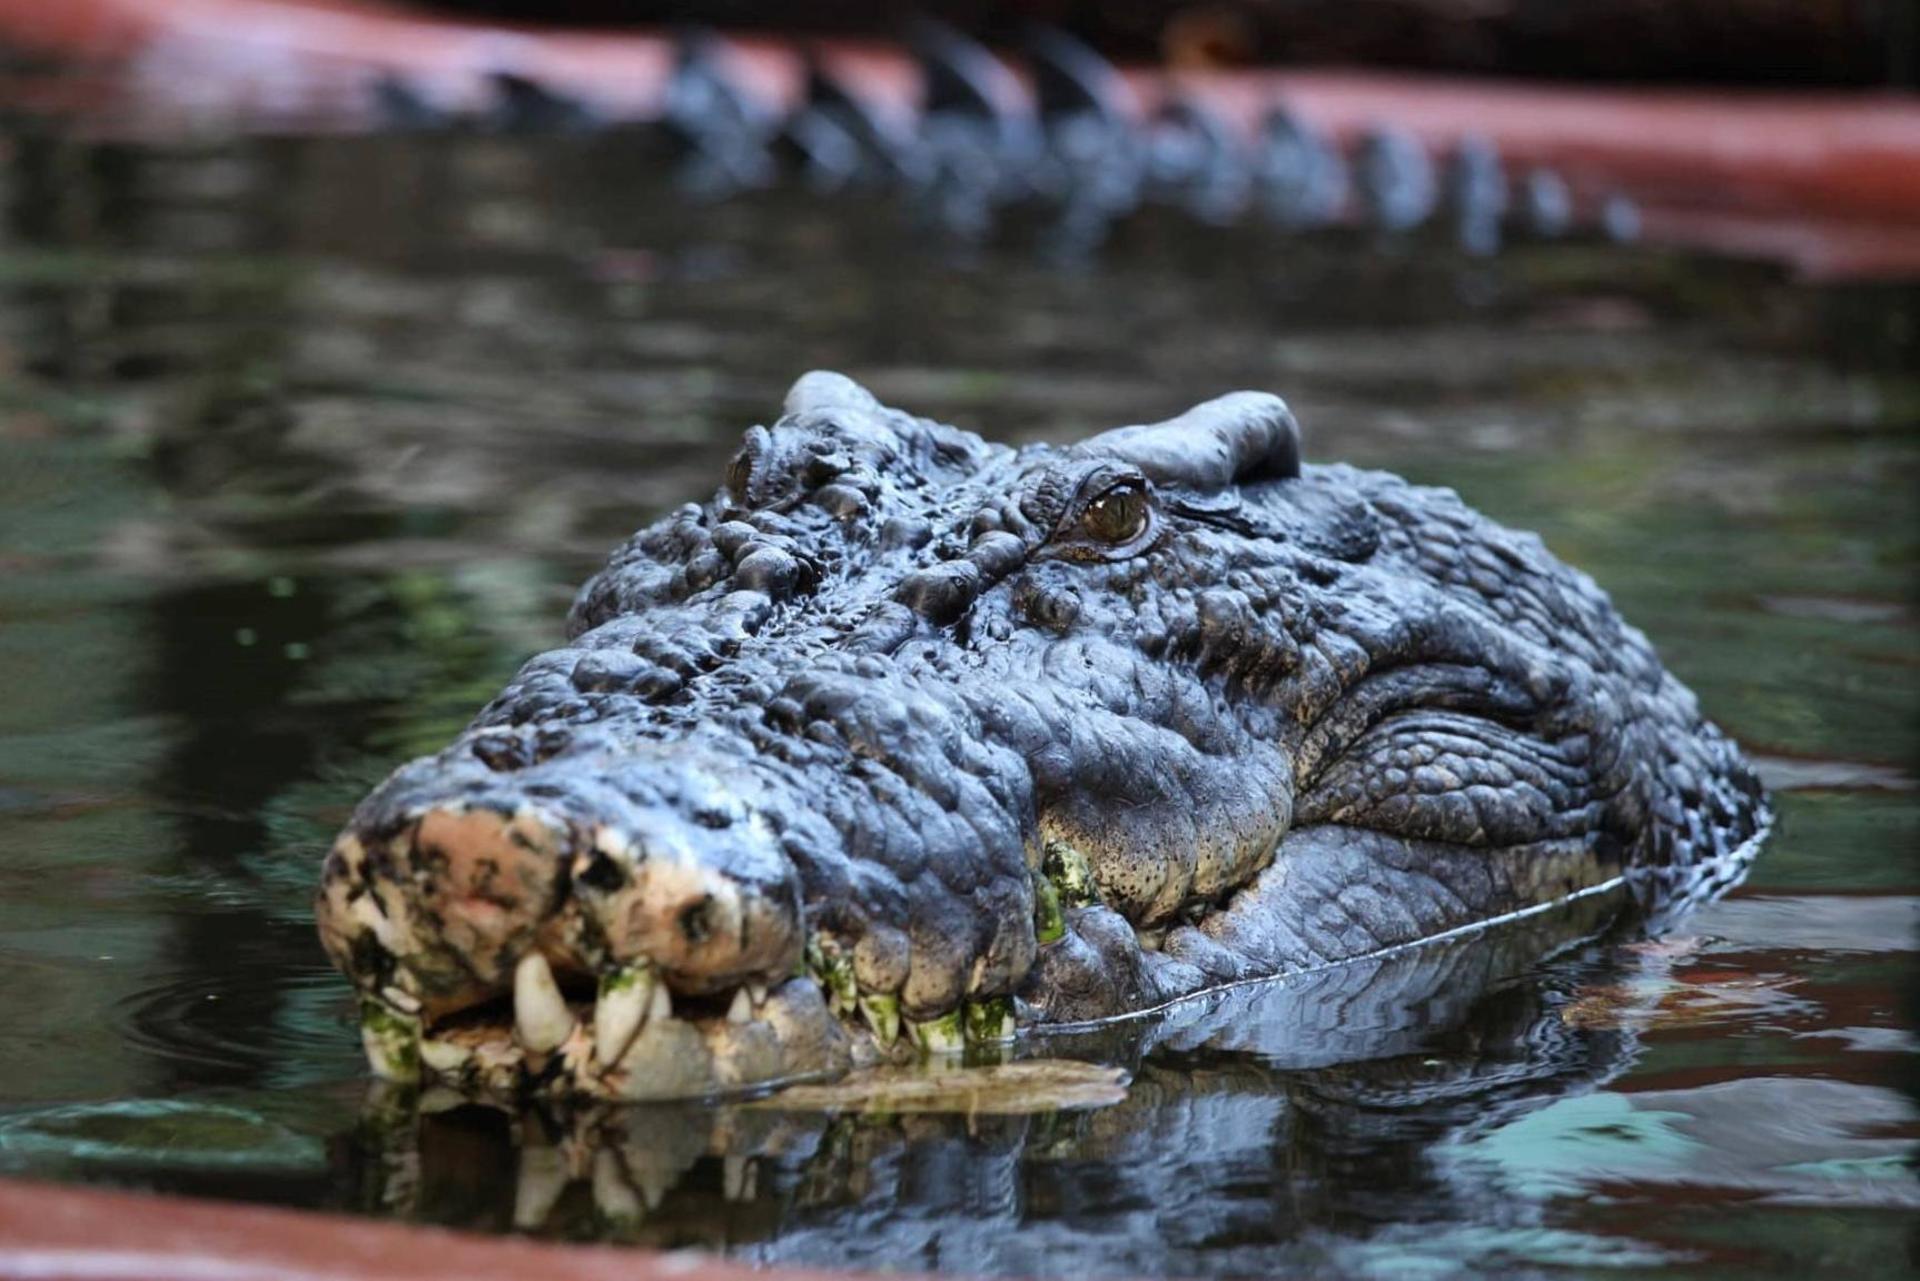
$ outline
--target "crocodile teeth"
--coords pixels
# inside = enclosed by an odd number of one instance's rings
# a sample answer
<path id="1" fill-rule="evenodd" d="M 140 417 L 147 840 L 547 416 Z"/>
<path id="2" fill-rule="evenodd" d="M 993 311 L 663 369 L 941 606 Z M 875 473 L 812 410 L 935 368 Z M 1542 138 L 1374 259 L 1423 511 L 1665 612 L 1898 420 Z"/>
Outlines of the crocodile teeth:
<path id="1" fill-rule="evenodd" d="M 727 1021 L 734 1024 L 743 1024 L 751 1022 L 753 1017 L 753 1003 L 746 989 L 742 988 L 736 991 L 727 1012 Z"/>
<path id="2" fill-rule="evenodd" d="M 903 1021 L 914 1042 L 925 1054 L 953 1054 L 963 1050 L 965 1042 L 961 1011 L 957 1009 L 930 1020 L 922 1021 L 907 1019 Z"/>
<path id="3" fill-rule="evenodd" d="M 768 986 L 764 983 L 748 983 L 745 989 L 751 998 L 753 1006 L 757 1009 L 765 1004 L 768 994 Z"/>
<path id="4" fill-rule="evenodd" d="M 1012 1000 L 1006 997 L 995 997 L 970 1003 L 965 1007 L 964 1028 L 967 1041 L 985 1044 L 1004 1044 L 1015 1040 L 1016 1024 Z"/>
<path id="5" fill-rule="evenodd" d="M 468 1066 L 475 1055 L 470 1047 L 447 1041 L 424 1039 L 419 1044 L 419 1052 L 422 1062 L 440 1076 L 457 1076 Z"/>
<path id="6" fill-rule="evenodd" d="M 877 1043 L 883 1047 L 890 1047 L 899 1035 L 901 1022 L 897 997 L 890 994 L 863 994 L 859 999 L 860 1011 L 873 1032 Z"/>
<path id="7" fill-rule="evenodd" d="M 361 1028 L 363 1045 L 375 1074 L 389 1081 L 408 1083 L 416 1082 L 420 1073 L 420 1046 L 422 1031 L 418 1018 L 395 1010 L 375 998 L 363 998 L 361 1004 Z"/>
<path id="8" fill-rule="evenodd" d="M 657 982 L 652 969 L 643 965 L 622 970 L 602 980 L 594 1015 L 594 1056 L 601 1065 L 616 1064 L 646 1023 Z"/>
<path id="9" fill-rule="evenodd" d="M 573 1019 L 558 988 L 547 960 L 537 951 L 522 958 L 516 967 L 514 978 L 514 1012 L 516 1037 L 525 1048 L 536 1053 L 552 1052 L 565 1042 L 573 1029 Z"/>
<path id="10" fill-rule="evenodd" d="M 654 985 L 648 1008 L 647 1021 L 659 1020 L 663 1021 L 673 1018 L 671 998 L 665 983 L 660 981 Z"/>

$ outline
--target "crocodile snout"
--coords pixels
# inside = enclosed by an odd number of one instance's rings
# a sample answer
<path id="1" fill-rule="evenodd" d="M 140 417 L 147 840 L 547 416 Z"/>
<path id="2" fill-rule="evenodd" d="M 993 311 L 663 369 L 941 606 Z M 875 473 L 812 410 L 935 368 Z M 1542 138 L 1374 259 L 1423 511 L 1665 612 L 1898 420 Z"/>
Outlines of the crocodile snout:
<path id="1" fill-rule="evenodd" d="M 802 948 L 798 881 L 758 813 L 734 814 L 708 809 L 691 820 L 665 810 L 648 814 L 630 831 L 612 823 L 596 826 L 570 862 L 572 889 L 598 947 L 620 964 L 650 963 L 670 975 L 677 989 L 708 993 L 749 981 L 764 981 L 795 970 Z"/>
<path id="2" fill-rule="evenodd" d="M 366 802 L 328 856 L 317 907 L 323 944 L 362 992 L 363 1030 L 373 1062 L 388 1077 L 434 1079 L 503 1093 L 539 1088 L 623 1097 L 696 1094 L 845 1068 L 843 1039 L 814 980 L 800 976 L 804 943 L 797 875 L 754 801 L 726 783 L 727 765 L 687 750 L 655 747 L 625 754 L 618 788 L 580 759 L 481 775 L 459 757 L 432 758 L 400 773 Z"/>

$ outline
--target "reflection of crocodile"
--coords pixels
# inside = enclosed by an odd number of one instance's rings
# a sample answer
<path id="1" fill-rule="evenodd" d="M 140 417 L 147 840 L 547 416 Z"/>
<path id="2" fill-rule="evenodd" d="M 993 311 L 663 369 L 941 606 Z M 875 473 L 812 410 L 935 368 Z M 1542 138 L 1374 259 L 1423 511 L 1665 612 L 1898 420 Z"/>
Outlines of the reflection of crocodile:
<path id="1" fill-rule="evenodd" d="M 642 1099 L 697 1095 L 844 1069 L 889 1055 L 1007 1041 L 1020 1025 L 1077 1023 L 1144 1009 L 1251 978 L 1349 961 L 1597 890 L 1626 876 L 1663 893 L 1708 882 L 1765 827 L 1766 806 L 1750 771 L 1590 581 L 1441 492 L 1340 466 L 1302 468 L 1296 424 L 1277 398 L 1240 392 L 1162 424 L 1118 429 L 1071 448 L 1013 450 L 889 409 L 839 375 L 811 374 L 794 386 L 782 419 L 749 430 L 719 492 L 636 534 L 576 599 L 568 647 L 534 658 L 453 747 L 404 767 L 363 804 L 327 860 L 319 906 L 323 941 L 363 992 L 368 1047 L 380 1072 L 498 1091 L 528 1087 Z"/>
<path id="2" fill-rule="evenodd" d="M 1600 962 L 1580 943 L 1621 906 L 1600 895 L 1488 932 L 1267 986 L 1246 987 L 1161 1023 L 1134 1022 L 1074 1036 L 1073 1053 L 1127 1065 L 1134 1079 L 1124 1102 L 1094 1111 L 897 1117 L 863 1108 L 837 1115 L 768 1106 L 596 1108 L 511 1121 L 507 1112 L 469 1108 L 431 1114 L 370 1112 L 355 1166 L 368 1208 L 446 1222 L 729 1250 L 762 1263 L 879 1267 L 913 1258 L 928 1268 L 1028 1275 L 1044 1271 L 1042 1251 L 1058 1250 L 1092 1276 L 1285 1273 L 1415 1218 L 1486 1227 L 1527 1226 L 1532 1206 L 1513 1204 L 1496 1171 L 1446 1158 L 1462 1141 L 1604 1083 L 1633 1060 L 1632 1032 L 1583 1028 L 1560 1017 L 1569 989 Z"/>

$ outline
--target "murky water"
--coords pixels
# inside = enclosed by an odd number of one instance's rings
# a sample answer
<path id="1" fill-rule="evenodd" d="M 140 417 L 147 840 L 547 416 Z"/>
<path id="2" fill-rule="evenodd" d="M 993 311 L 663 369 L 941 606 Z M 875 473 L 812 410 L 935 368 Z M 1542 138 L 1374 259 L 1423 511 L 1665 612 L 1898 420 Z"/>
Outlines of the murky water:
<path id="1" fill-rule="evenodd" d="M 1429 246 L 1381 247 L 1144 223 L 1094 266 L 1047 266 L 1016 246 L 962 263 L 918 247 L 890 208 L 777 196 L 691 208 L 613 142 L 291 142 L 157 151 L 18 142 L 0 173 L 9 209 L 0 237 L 0 1170 L 514 1230 L 710 1248 L 753 1260 L 1056 1275 L 1316 1275 L 1434 1278 L 1487 1273 L 1903 1276 L 1920 1248 L 1915 955 L 1920 946 L 1914 487 L 1920 456 L 1913 294 L 1795 289 L 1762 270 L 1570 246 L 1469 266 Z M 516 1121 L 473 1108 L 416 1115 L 368 1093 L 346 993 L 314 943 L 307 902 L 319 854 L 352 803 L 396 761 L 446 739 L 530 651 L 553 642 L 571 587 L 634 525 L 712 486 L 741 429 L 770 415 L 793 375 L 820 364 L 854 372 L 888 400 L 1007 439 L 1068 436 L 1166 414 L 1233 385 L 1282 390 L 1307 423 L 1311 450 L 1447 483 L 1594 573 L 1769 772 L 1781 824 L 1742 888 L 1653 943 L 1597 937 L 1593 903 L 1457 945 L 1256 991 L 1086 1051 L 1132 1071 L 1124 1101 L 1096 1108 L 1000 1114 L 667 1109 Z"/>

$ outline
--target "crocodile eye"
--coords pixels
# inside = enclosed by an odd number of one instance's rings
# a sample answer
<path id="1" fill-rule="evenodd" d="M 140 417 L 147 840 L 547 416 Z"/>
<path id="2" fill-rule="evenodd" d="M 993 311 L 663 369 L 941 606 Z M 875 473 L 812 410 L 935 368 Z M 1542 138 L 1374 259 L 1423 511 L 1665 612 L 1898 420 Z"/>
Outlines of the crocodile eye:
<path id="1" fill-rule="evenodd" d="M 1116 545 L 1131 542 L 1144 532 L 1149 516 L 1147 496 L 1143 487 L 1134 482 L 1124 482 L 1108 489 L 1088 504 L 1082 516 L 1082 525 L 1090 536 L 1100 541 Z"/>
<path id="2" fill-rule="evenodd" d="M 748 506 L 754 458 L 747 449 L 742 449 L 730 461 L 725 474 L 725 484 L 737 504 L 741 506 Z"/>

